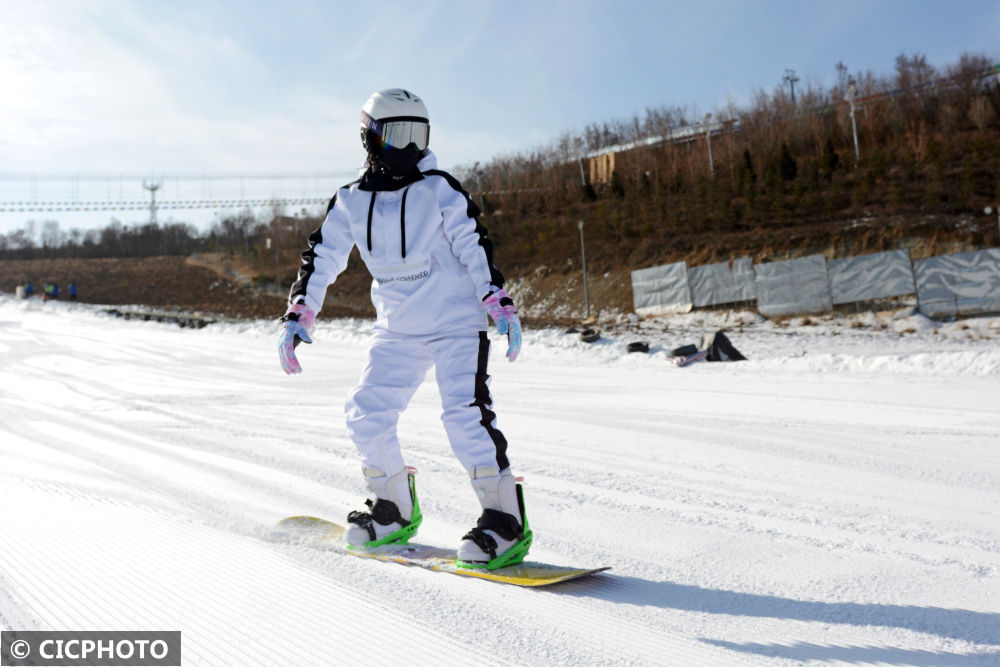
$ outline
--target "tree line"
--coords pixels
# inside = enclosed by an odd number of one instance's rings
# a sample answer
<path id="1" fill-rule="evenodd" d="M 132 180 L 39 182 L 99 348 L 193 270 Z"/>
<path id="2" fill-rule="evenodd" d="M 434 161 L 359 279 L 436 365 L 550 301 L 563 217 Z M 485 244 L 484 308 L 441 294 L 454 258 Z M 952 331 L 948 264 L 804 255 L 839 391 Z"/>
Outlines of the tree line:
<path id="1" fill-rule="evenodd" d="M 987 206 L 1000 204 L 1000 89 L 997 64 L 982 54 L 964 54 L 954 64 L 934 69 L 922 54 L 900 55 L 891 74 L 855 71 L 837 62 L 833 84 L 825 87 L 807 83 L 792 92 L 783 85 L 756 91 L 748 103 L 713 110 L 710 118 L 690 107 L 661 106 L 629 118 L 590 124 L 578 132 L 567 132 L 546 146 L 462 167 L 455 171 L 480 207 L 504 265 L 524 270 L 541 265 L 567 265 L 578 257 L 578 220 L 586 220 L 588 257 L 606 265 L 637 267 L 655 261 L 673 261 L 721 236 L 767 234 L 794 244 L 802 227 L 819 223 L 878 224 L 892 217 L 967 216 L 973 219 Z M 243 258 L 262 281 L 280 273 L 285 284 L 294 276 L 307 234 L 322 221 L 270 211 L 257 217 L 245 211 L 224 217 L 204 232 L 184 223 L 122 225 L 118 220 L 97 231 L 62 230 L 56 221 L 33 223 L 0 237 L 0 258 L 79 257 L 119 257 L 220 252 Z M 589 165 L 598 153 L 614 152 L 613 166 L 607 179 L 595 181 Z M 844 97 L 854 91 L 854 114 Z"/>
<path id="2" fill-rule="evenodd" d="M 713 236 L 787 229 L 802 225 L 845 220 L 931 216 L 982 215 L 983 207 L 1000 202 L 1000 125 L 997 120 L 1000 97 L 996 63 L 982 54 L 963 54 L 956 63 L 937 69 L 922 54 L 900 55 L 891 74 L 880 76 L 870 71 L 851 72 L 843 63 L 836 63 L 834 84 L 824 88 L 810 83 L 792 91 L 783 85 L 756 91 L 749 103 L 713 110 L 711 117 L 687 107 L 661 107 L 624 119 L 592 124 L 575 133 L 566 133 L 547 146 L 464 167 L 458 173 L 493 220 L 489 228 L 506 255 L 525 267 L 574 257 L 578 219 L 588 220 L 588 255 L 635 267 L 653 260 L 675 260 Z M 600 152 L 614 153 L 611 176 L 601 182 L 592 178 L 590 164 Z M 845 98 L 854 92 L 854 114 Z M 858 141 L 856 155 L 853 135 L 856 126 Z"/>
<path id="3" fill-rule="evenodd" d="M 274 235 L 281 215 L 271 212 L 266 223 L 248 210 L 240 212 L 223 216 L 209 228 L 201 231 L 189 223 L 179 222 L 123 224 L 115 218 L 104 228 L 84 230 L 76 229 L 64 230 L 56 220 L 29 221 L 22 228 L 0 235 L 0 258 L 9 259 L 137 257 L 172 255 L 187 255 L 200 252 L 222 252 L 231 253 L 241 251 L 260 253 L 259 246 L 266 245 L 266 239 Z"/>

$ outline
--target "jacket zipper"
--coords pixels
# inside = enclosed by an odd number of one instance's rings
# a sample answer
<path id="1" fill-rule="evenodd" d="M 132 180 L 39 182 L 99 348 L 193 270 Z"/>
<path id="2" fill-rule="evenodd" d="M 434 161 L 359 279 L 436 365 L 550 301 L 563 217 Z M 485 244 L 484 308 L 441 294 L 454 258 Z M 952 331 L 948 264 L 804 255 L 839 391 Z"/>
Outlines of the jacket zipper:
<path id="1" fill-rule="evenodd" d="M 373 191 L 371 197 L 367 221 L 367 246 L 370 254 L 372 251 L 372 222 L 374 205 L 377 192 Z"/>
<path id="2" fill-rule="evenodd" d="M 405 206 L 408 189 L 407 187 L 403 192 L 401 205 L 400 222 L 401 244 L 401 255 L 404 265 L 406 262 L 406 248 L 405 225 Z"/>
<path id="3" fill-rule="evenodd" d="M 401 204 L 400 218 L 401 252 L 402 262 L 405 266 L 406 260 L 405 212 L 405 205 L 408 192 L 408 187 L 403 192 Z M 376 195 L 376 191 L 372 191 L 367 220 L 367 246 L 369 253 L 372 253 L 372 235 L 373 213 Z"/>

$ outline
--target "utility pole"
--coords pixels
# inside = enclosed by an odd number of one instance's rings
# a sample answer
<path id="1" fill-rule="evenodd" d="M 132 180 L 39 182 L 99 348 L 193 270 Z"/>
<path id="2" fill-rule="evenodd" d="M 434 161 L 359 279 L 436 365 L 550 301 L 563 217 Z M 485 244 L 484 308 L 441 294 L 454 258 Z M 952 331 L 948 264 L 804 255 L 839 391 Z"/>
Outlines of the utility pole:
<path id="1" fill-rule="evenodd" d="M 276 282 L 278 289 L 279 294 L 282 290 L 280 260 L 281 256 L 280 244 L 281 228 L 281 222 L 279 221 L 276 225 L 275 237 L 276 241 Z"/>
<path id="2" fill-rule="evenodd" d="M 711 129 L 709 124 L 712 114 L 707 112 L 705 115 L 703 124 L 705 132 L 708 152 L 708 158 L 710 170 L 710 174 L 714 177 L 714 165 L 711 144 Z"/>
<path id="3" fill-rule="evenodd" d="M 998 221 L 998 238 L 1000 238 L 1000 206 L 997 207 Z M 992 207 L 988 206 L 984 208 L 984 213 L 989 216 L 993 211 Z"/>
<path id="4" fill-rule="evenodd" d="M 484 175 L 484 171 L 480 170 L 479 167 L 480 163 L 476 162 L 473 167 L 476 177 L 477 186 L 479 191 L 479 205 L 480 210 L 483 215 L 486 213 L 484 195 L 482 183 L 482 176 Z"/>
<path id="5" fill-rule="evenodd" d="M 578 222 L 578 227 L 580 232 L 582 264 L 583 268 L 585 304 L 587 321 L 590 319 L 589 292 L 588 287 L 588 280 L 583 229 L 584 225 L 583 219 Z"/>
<path id="6" fill-rule="evenodd" d="M 784 82 L 790 85 L 791 93 L 791 101 L 793 106 L 796 106 L 795 89 L 795 83 L 801 80 L 797 77 L 794 69 L 785 69 L 786 73 L 783 79 Z"/>
<path id="7" fill-rule="evenodd" d="M 250 270 L 250 249 L 247 215 L 241 215 L 245 241 L 245 251 L 247 271 L 249 276 Z"/>
<path id="8" fill-rule="evenodd" d="M 144 178 L 143 183 L 143 188 L 149 190 L 151 194 L 150 215 L 150 224 L 156 224 L 157 221 L 156 216 L 156 202 L 155 198 L 157 190 L 162 186 L 162 182 L 151 181 L 148 185 Z"/>
<path id="9" fill-rule="evenodd" d="M 856 107 L 855 102 L 857 94 L 857 84 L 853 79 L 849 79 L 845 96 L 845 100 L 849 102 L 853 134 L 853 138 L 856 158 L 856 167 L 860 164 L 859 146 L 858 139 L 855 115 Z"/>
<path id="10" fill-rule="evenodd" d="M 577 137 L 574 141 L 574 146 L 578 162 L 582 187 L 586 188 L 587 182 L 582 157 L 582 141 Z"/>

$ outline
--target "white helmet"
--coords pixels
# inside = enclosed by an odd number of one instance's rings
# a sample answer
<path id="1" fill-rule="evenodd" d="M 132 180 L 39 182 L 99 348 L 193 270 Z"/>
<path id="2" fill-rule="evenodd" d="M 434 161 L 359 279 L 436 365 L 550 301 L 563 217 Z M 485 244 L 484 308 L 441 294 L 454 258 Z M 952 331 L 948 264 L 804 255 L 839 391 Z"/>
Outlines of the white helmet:
<path id="1" fill-rule="evenodd" d="M 407 149 L 412 143 L 421 155 L 426 151 L 429 139 L 429 119 L 426 107 L 419 97 L 403 89 L 386 89 L 373 94 L 363 106 L 361 122 L 362 141 L 373 163 L 385 157 L 387 151 Z"/>

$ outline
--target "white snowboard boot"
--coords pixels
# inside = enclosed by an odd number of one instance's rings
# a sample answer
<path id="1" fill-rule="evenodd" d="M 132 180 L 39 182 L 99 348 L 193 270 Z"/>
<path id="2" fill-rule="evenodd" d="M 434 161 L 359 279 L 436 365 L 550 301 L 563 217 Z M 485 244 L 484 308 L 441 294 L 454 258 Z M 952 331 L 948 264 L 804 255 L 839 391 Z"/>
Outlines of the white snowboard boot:
<path id="1" fill-rule="evenodd" d="M 392 543 L 405 544 L 414 535 L 423 519 L 415 491 L 414 477 L 416 470 L 412 468 L 404 468 L 390 477 L 377 468 L 365 467 L 363 471 L 369 491 L 375 496 L 375 500 L 369 499 L 365 501 L 369 511 L 353 511 L 349 514 L 345 540 L 349 546 L 370 548 Z"/>
<path id="2" fill-rule="evenodd" d="M 462 567 L 495 569 L 522 562 L 530 547 L 533 536 L 528 526 L 524 506 L 522 488 L 508 468 L 501 472 L 494 467 L 478 467 L 473 472 L 471 482 L 484 510 L 475 527 L 462 538 L 457 553 L 458 565 Z"/>

